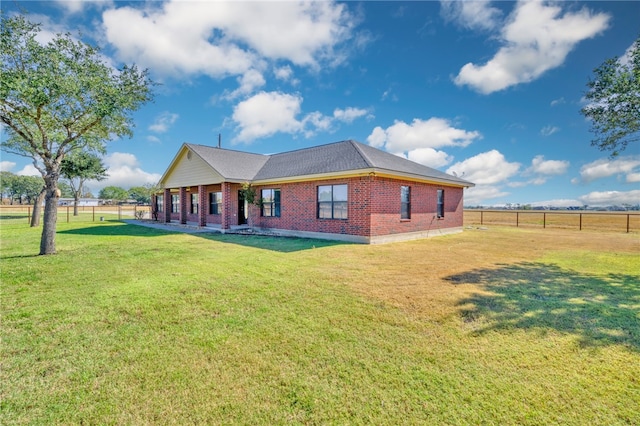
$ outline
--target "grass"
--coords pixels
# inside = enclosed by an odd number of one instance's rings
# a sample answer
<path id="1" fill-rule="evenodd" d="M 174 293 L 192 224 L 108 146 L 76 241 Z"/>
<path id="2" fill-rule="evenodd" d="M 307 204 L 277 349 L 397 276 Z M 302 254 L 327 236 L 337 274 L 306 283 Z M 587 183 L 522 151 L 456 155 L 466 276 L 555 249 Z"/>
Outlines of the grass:
<path id="1" fill-rule="evenodd" d="M 37 256 L 40 231 L 23 224 L 1 222 L 2 319 L 0 424 L 440 424 L 640 424 L 640 264 L 638 235 L 570 231 L 492 228 L 426 240 L 375 246 L 341 244 L 327 241 L 232 235 L 172 233 L 109 221 L 97 224 L 59 223 L 57 256 Z"/>

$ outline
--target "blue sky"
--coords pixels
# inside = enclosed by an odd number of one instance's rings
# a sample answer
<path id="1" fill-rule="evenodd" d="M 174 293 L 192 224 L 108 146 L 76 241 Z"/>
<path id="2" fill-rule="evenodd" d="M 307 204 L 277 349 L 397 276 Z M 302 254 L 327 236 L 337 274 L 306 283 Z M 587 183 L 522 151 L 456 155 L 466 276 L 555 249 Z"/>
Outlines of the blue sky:
<path id="1" fill-rule="evenodd" d="M 128 187 L 157 181 L 184 142 L 217 146 L 219 133 L 224 148 L 268 154 L 352 139 L 468 179 L 477 185 L 465 192 L 465 205 L 502 205 L 509 203 L 552 205 L 604 205 L 640 202 L 640 146 L 632 146 L 614 159 L 590 145 L 589 122 L 579 113 L 588 81 L 594 68 L 611 56 L 623 57 L 640 33 L 640 1 L 543 2 L 437 1 L 387 2 L 237 2 L 169 1 L 15 2 L 2 2 L 3 13 L 28 12 L 29 19 L 43 23 L 43 42 L 56 32 L 69 31 L 76 37 L 101 46 L 106 61 L 114 66 L 134 63 L 149 70 L 158 85 L 154 102 L 146 105 L 135 114 L 134 138 L 108 142 L 105 162 L 109 168 L 109 180 L 88 185 L 95 194 L 106 185 Z M 28 159 L 2 153 L 1 169 L 23 174 L 34 171 Z"/>

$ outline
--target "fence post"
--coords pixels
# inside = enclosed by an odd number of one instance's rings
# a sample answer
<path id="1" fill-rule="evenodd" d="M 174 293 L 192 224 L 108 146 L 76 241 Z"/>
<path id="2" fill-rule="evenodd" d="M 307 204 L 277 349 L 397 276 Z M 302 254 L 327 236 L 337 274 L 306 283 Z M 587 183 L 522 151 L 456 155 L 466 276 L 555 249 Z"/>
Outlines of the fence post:
<path id="1" fill-rule="evenodd" d="M 580 213 L 579 216 L 579 230 L 582 230 L 582 213 Z"/>
<path id="2" fill-rule="evenodd" d="M 519 227 L 519 212 L 516 212 L 516 227 Z"/>
<path id="3" fill-rule="evenodd" d="M 543 215 L 543 228 L 546 229 L 546 212 L 544 212 Z"/>
<path id="4" fill-rule="evenodd" d="M 92 222 L 95 222 L 95 206 L 92 206 Z"/>
<path id="5" fill-rule="evenodd" d="M 480 216 L 480 224 L 483 225 L 483 213 L 485 212 L 481 211 L 480 210 L 481 215 Z"/>
<path id="6" fill-rule="evenodd" d="M 69 206 L 67 204 L 66 209 L 67 224 L 68 223 L 70 222 L 69 210 Z"/>
<path id="7" fill-rule="evenodd" d="M 31 210 L 29 205 L 28 208 L 28 223 L 31 223 Z"/>
<path id="8" fill-rule="evenodd" d="M 626 232 L 629 233 L 630 229 L 630 214 L 627 213 L 627 227 Z"/>
<path id="9" fill-rule="evenodd" d="M 122 206 L 120 205 L 118 205 L 118 220 L 121 220 L 122 218 L 121 209 L 122 211 Z"/>

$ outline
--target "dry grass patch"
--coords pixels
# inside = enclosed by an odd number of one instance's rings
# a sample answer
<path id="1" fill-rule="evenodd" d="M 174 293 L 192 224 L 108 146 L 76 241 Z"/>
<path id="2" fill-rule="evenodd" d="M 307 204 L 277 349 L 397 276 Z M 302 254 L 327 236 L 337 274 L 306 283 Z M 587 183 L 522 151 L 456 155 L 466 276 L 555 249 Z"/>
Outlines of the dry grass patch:
<path id="1" fill-rule="evenodd" d="M 533 261 L 558 252 L 561 257 L 572 256 L 586 257 L 590 253 L 615 253 L 634 256 L 640 254 L 640 238 L 633 234 L 607 233 L 587 231 L 553 230 L 531 230 L 502 227 L 491 227 L 483 229 L 472 228 L 460 234 L 396 244 L 350 247 L 344 247 L 332 262 L 339 262 L 340 266 L 332 268 L 337 280 L 345 282 L 362 293 L 390 303 L 409 312 L 433 319 L 446 318 L 457 311 L 459 300 L 466 298 L 471 294 L 483 290 L 477 286 L 452 286 L 446 277 L 457 276 L 473 270 L 498 268 L 502 265 Z"/>

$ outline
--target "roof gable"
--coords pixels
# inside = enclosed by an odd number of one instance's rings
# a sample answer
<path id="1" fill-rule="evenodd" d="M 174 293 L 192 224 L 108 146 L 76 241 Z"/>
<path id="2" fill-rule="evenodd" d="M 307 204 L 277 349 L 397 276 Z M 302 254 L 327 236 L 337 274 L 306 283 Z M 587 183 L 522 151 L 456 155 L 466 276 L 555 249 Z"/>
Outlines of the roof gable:
<path id="1" fill-rule="evenodd" d="M 187 144 L 185 145 L 211 166 L 218 173 L 227 180 L 235 181 L 239 182 L 253 180 L 255 176 L 269 159 L 267 155 L 251 153 L 193 144 Z"/>

